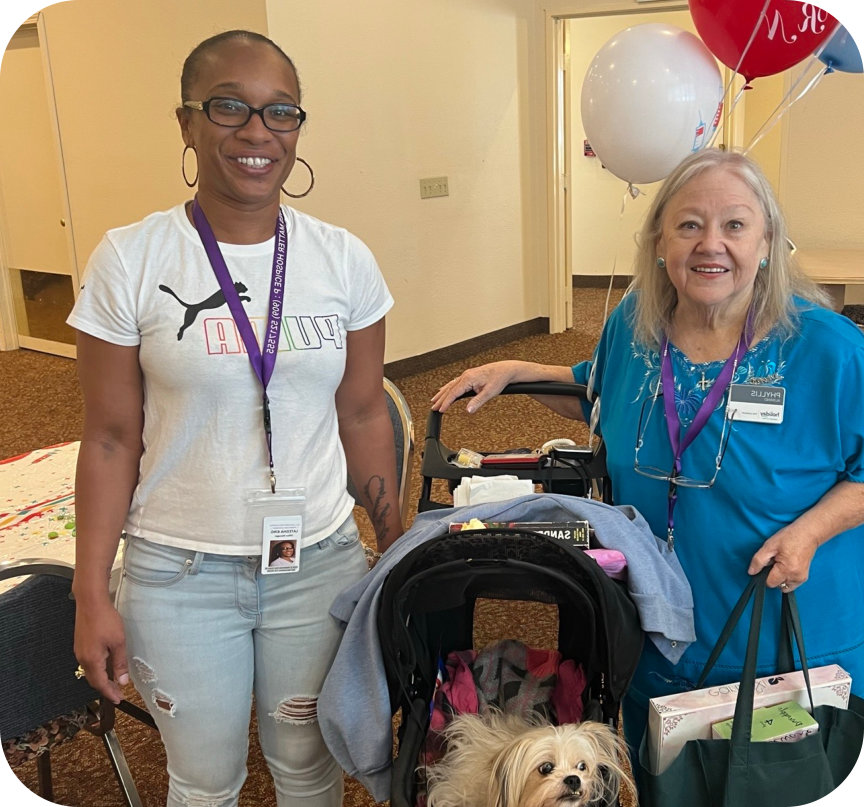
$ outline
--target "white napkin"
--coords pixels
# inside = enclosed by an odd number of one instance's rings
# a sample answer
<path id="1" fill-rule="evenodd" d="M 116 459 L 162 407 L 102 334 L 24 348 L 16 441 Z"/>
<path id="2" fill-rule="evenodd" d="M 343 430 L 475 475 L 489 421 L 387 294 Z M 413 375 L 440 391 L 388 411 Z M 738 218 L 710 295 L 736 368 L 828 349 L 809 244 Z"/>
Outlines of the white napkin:
<path id="1" fill-rule="evenodd" d="M 463 506 L 489 502 L 501 501 L 520 497 L 534 492 L 534 482 L 529 479 L 520 479 L 513 475 L 502 475 L 490 477 L 476 476 L 464 477 L 453 493 L 454 506 Z"/>

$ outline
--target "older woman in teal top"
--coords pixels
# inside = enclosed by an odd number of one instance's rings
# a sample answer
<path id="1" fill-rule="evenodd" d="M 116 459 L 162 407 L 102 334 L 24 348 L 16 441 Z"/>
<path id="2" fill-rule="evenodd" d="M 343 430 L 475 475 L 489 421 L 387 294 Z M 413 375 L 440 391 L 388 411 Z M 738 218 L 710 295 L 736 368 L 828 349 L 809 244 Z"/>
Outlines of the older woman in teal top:
<path id="1" fill-rule="evenodd" d="M 779 620 L 780 591 L 796 591 L 810 666 L 838 663 L 852 675 L 852 691 L 864 696 L 864 338 L 853 322 L 825 308 L 823 295 L 797 268 L 788 246 L 785 223 L 769 184 L 756 164 L 740 154 L 708 150 L 691 155 L 670 175 L 655 198 L 642 229 L 632 289 L 609 318 L 592 360 L 571 368 L 510 361 L 472 368 L 440 389 L 432 407 L 444 412 L 462 393 L 476 391 L 467 408 L 473 412 L 508 384 L 519 381 L 562 380 L 590 384 L 599 399 L 599 416 L 615 503 L 634 505 L 679 559 L 693 590 L 697 640 L 674 666 L 648 643 L 624 706 L 624 729 L 631 747 L 638 746 L 647 718 L 647 699 L 693 687 L 734 603 L 750 576 L 773 562 L 767 581 L 779 593 L 767 599 L 768 619 Z M 735 636 L 714 668 L 708 683 L 734 682 L 741 673 L 746 636 Z M 776 673 L 776 631 L 765 631 L 760 648 L 759 673 Z M 572 417 L 586 420 L 590 412 L 568 399 L 548 397 L 543 402 Z"/>

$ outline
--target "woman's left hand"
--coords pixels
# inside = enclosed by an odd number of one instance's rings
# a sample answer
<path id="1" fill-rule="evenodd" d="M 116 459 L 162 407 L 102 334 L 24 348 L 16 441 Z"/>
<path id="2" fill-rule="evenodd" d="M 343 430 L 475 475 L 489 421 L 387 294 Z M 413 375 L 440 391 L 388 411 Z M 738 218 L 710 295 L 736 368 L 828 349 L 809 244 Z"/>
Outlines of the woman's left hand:
<path id="1" fill-rule="evenodd" d="M 864 523 L 864 483 L 842 480 L 824 494 L 819 501 L 790 524 L 777 531 L 753 556 L 748 571 L 752 576 L 773 562 L 774 566 L 767 577 L 767 585 L 788 592 L 801 585 L 808 579 L 810 565 L 818 547 L 838 534 Z"/>
<path id="2" fill-rule="evenodd" d="M 747 574 L 754 575 L 773 562 L 773 567 L 769 573 L 766 582 L 769 588 L 779 587 L 785 594 L 803 584 L 808 579 L 810 564 L 819 545 L 817 538 L 794 523 L 776 532 L 752 557 Z"/>

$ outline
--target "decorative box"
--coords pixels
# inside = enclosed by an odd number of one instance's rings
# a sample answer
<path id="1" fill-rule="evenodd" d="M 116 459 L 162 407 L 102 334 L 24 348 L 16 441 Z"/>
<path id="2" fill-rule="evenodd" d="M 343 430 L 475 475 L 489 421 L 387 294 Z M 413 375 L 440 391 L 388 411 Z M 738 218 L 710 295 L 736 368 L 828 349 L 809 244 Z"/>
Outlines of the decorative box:
<path id="1" fill-rule="evenodd" d="M 733 717 L 739 684 L 732 683 L 655 698 L 649 701 L 648 730 L 648 761 L 653 773 L 662 773 L 676 757 L 688 740 L 712 738 L 712 725 Z M 809 704 L 803 672 L 796 671 L 757 679 L 755 684 L 754 709 L 793 700 L 809 711 Z M 837 664 L 810 669 L 810 678 L 814 705 L 828 705 L 847 708 L 851 686 L 851 676 Z"/>

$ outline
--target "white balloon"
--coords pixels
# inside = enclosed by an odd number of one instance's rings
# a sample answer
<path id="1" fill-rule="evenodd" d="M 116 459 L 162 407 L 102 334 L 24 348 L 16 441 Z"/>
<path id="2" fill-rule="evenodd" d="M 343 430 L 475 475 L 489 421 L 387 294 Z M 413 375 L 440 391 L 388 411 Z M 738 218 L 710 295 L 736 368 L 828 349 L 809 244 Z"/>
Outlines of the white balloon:
<path id="1" fill-rule="evenodd" d="M 582 120 L 588 142 L 605 167 L 618 177 L 632 184 L 650 183 L 665 178 L 683 158 L 707 145 L 719 122 L 723 97 L 723 86 L 720 71 L 712 54 L 697 36 L 674 26 L 650 22 L 622 30 L 600 48 L 586 73 L 581 96 Z"/>

